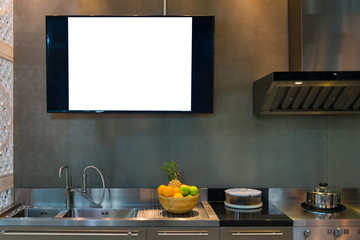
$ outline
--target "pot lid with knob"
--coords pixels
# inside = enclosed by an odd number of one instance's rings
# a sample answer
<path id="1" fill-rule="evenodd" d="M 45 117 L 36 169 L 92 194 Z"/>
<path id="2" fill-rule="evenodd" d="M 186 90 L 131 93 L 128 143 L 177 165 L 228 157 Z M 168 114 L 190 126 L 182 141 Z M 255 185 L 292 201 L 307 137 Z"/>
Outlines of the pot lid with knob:
<path id="1" fill-rule="evenodd" d="M 339 190 L 331 188 L 329 188 L 327 183 L 321 182 L 323 183 L 319 183 L 319 185 L 320 186 L 309 189 L 305 189 L 306 192 L 310 193 L 325 194 L 329 195 L 330 194 L 341 194 L 341 192 Z"/>

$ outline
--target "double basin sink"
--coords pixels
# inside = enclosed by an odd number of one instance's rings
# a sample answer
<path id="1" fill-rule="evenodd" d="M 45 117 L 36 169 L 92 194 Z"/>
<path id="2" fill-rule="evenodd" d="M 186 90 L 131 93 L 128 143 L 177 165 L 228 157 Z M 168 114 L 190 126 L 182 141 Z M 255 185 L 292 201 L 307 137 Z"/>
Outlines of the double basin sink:
<path id="1" fill-rule="evenodd" d="M 23 217 L 32 218 L 92 218 L 99 219 L 106 218 L 123 219 L 132 218 L 136 218 L 138 212 L 136 208 L 122 209 L 114 209 L 92 208 L 73 208 L 69 209 L 57 208 L 41 208 L 21 207 L 18 211 L 12 212 L 14 213 L 7 216 L 10 218 L 25 218 Z"/>

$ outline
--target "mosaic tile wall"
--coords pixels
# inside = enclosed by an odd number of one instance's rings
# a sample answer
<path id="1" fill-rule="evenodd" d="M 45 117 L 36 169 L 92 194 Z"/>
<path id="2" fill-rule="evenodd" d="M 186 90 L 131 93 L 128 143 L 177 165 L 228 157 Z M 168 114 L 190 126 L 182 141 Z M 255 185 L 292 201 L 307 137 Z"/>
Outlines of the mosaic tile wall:
<path id="1" fill-rule="evenodd" d="M 10 45 L 13 46 L 13 0 L 0 0 L 0 36 L 1 40 Z"/>
<path id="2" fill-rule="evenodd" d="M 5 208 L 9 206 L 13 203 L 12 190 L 13 189 L 10 189 L 0 192 L 0 210 Z"/>
<path id="3" fill-rule="evenodd" d="M 0 176 L 1 176 L 13 173 L 13 121 L 12 117 L 13 103 L 13 63 L 10 61 L 0 57 L 0 76 L 1 80 L 0 89 L 0 105 L 1 109 L 0 114 Z"/>
<path id="4" fill-rule="evenodd" d="M 1 82 L 0 87 L 0 177 L 5 177 L 8 175 L 13 173 L 13 62 L 4 58 L 0 58 L 0 78 Z M 0 0 L 0 41 L 1 41 L 13 46 L 13 0 Z M 0 211 L 13 203 L 13 189 L 6 189 L 0 192 Z M 0 181 L 6 179 L 0 178 Z"/>

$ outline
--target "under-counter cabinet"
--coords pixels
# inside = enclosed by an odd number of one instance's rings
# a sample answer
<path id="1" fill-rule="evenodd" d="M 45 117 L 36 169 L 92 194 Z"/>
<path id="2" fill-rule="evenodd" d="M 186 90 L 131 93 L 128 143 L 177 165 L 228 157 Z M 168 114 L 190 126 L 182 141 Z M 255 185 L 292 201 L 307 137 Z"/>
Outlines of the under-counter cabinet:
<path id="1" fill-rule="evenodd" d="M 146 240 L 146 228 L 138 228 L 140 227 L 132 228 L 69 228 L 22 228 L 24 227 L 18 228 L 13 227 L 9 228 L 2 228 L 0 238 L 2 240 L 121 240 L 125 239 L 142 240 Z"/>
<path id="2" fill-rule="evenodd" d="M 290 240 L 293 238 L 292 227 L 220 227 L 220 240 Z"/>
<path id="3" fill-rule="evenodd" d="M 219 227 L 147 227 L 147 239 L 150 240 L 219 240 Z"/>

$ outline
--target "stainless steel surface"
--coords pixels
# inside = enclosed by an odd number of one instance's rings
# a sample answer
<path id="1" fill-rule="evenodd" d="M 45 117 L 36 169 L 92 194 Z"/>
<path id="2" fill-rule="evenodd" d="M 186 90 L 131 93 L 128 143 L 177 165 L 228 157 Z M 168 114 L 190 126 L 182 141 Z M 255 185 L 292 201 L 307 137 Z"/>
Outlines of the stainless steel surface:
<path id="1" fill-rule="evenodd" d="M 167 0 L 163 0 L 163 15 L 166 16 L 167 14 Z"/>
<path id="2" fill-rule="evenodd" d="M 305 192 L 303 188 L 284 188 L 280 189 L 272 188 L 269 191 L 269 199 L 273 205 L 277 207 L 292 219 L 294 220 L 294 226 L 325 226 L 330 222 L 321 220 L 332 220 L 330 221 L 333 225 L 346 223 L 349 224 L 360 224 L 360 199 L 351 199 L 352 191 L 348 191 L 344 189 L 338 189 L 343 192 L 343 196 L 344 196 L 342 204 L 346 207 L 345 211 L 339 213 L 329 214 L 316 214 L 304 211 L 305 210 L 301 207 L 301 203 L 305 202 Z M 359 190 L 357 189 L 353 189 L 354 194 L 357 195 Z"/>
<path id="3" fill-rule="evenodd" d="M 107 218 L 105 219 L 114 218 L 136 218 L 138 210 L 138 209 L 135 208 L 131 209 L 114 209 L 84 208 L 72 208 L 74 209 L 69 209 L 67 213 L 62 217 L 67 218 Z"/>
<path id="4" fill-rule="evenodd" d="M 74 204 L 75 208 L 70 209 L 66 209 L 64 204 L 62 193 L 64 189 L 18 189 L 16 193 L 17 201 L 21 200 L 22 196 L 24 206 L 29 206 L 41 208 L 58 208 L 53 211 L 60 211 L 55 217 L 34 217 L 6 218 L 4 214 L 0 220 L 0 226 L 16 226 L 20 224 L 23 226 L 46 226 L 50 227 L 79 226 L 97 226 L 101 227 L 106 226 L 144 226 L 148 227 L 155 226 L 219 226 L 218 218 L 207 201 L 200 201 L 192 211 L 186 214 L 173 214 L 168 212 L 162 208 L 158 201 L 156 189 L 107 189 L 104 200 L 104 208 L 89 208 L 89 202 L 82 197 L 74 197 Z M 200 189 L 200 199 L 207 198 L 207 189 Z M 97 196 L 101 195 L 101 189 L 89 189 L 91 193 Z M 53 196 L 49 202 L 43 200 L 50 194 Z M 82 194 L 75 194 L 80 196 Z"/>
<path id="5" fill-rule="evenodd" d="M 303 188 L 270 188 L 269 191 L 269 200 L 272 202 L 287 202 L 300 201 L 305 199 L 304 196 L 305 193 Z M 360 188 L 338 188 L 338 190 L 342 192 L 342 201 L 345 202 L 352 202 L 350 203 L 359 202 L 360 200 Z"/>
<path id="6" fill-rule="evenodd" d="M 146 239 L 146 229 L 139 227 L 127 227 L 105 228 L 99 228 L 95 227 L 89 228 L 74 227 L 70 228 L 58 228 L 30 227 L 7 227 L 1 231 L 0 239 L 19 240 L 27 239 L 46 240 L 68 240 L 91 239 L 127 239 L 130 237 L 133 239 Z"/>
<path id="7" fill-rule="evenodd" d="M 151 227 L 147 228 L 147 239 L 156 240 L 167 240 L 165 239 L 178 240 L 191 239 L 191 240 L 195 239 L 200 240 L 218 240 L 219 238 L 219 228 L 217 227 L 190 227 L 184 228 L 180 227 Z"/>
<path id="8" fill-rule="evenodd" d="M 275 231 L 268 232 L 262 231 L 244 232 L 238 231 L 240 232 L 231 232 L 232 236 L 282 236 L 285 235 L 281 232 Z"/>
<path id="9" fill-rule="evenodd" d="M 45 232 L 31 232 L 19 231 L 17 232 L 13 231 L 9 231 L 3 230 L 2 232 L 1 230 L 1 235 L 6 236 L 79 236 L 77 237 L 84 236 L 94 236 L 98 237 L 117 236 L 138 236 L 138 233 L 134 232 L 123 232 L 113 233 L 115 232 L 107 233 L 86 232 L 49 232 L 51 231 Z"/>
<path id="10" fill-rule="evenodd" d="M 347 240 L 349 239 L 353 240 L 360 239 L 360 199 L 359 197 L 360 189 L 339 189 L 342 193 L 342 203 L 346 208 L 343 212 L 328 214 L 322 214 L 312 213 L 304 211 L 300 205 L 305 201 L 305 191 L 301 188 L 296 188 L 288 189 L 284 188 L 282 189 L 269 189 L 269 200 L 283 212 L 293 220 L 294 232 L 294 240 L 308 240 L 327 239 L 332 240 L 341 235 L 341 239 Z"/>
<path id="11" fill-rule="evenodd" d="M 259 79 L 253 83 L 253 113 L 261 115 L 307 115 L 311 114 L 315 115 L 324 114 L 360 114 L 360 107 L 357 103 L 360 98 L 360 72 L 355 72 L 334 71 L 330 72 L 274 72 Z"/>
<path id="12" fill-rule="evenodd" d="M 314 208 L 323 209 L 332 209 L 340 207 L 341 203 L 341 198 L 339 194 L 327 193 L 326 193 L 306 192 L 305 203 L 309 206 Z"/>
<path id="13" fill-rule="evenodd" d="M 103 208 L 122 208 L 127 205 L 142 204 L 149 205 L 153 204 L 155 205 L 159 204 L 157 189 L 149 188 L 107 188 L 105 192 L 104 202 L 102 203 Z M 56 207 L 61 207 L 65 208 L 65 204 L 63 199 L 64 195 L 64 189 L 60 188 L 48 188 L 34 189 L 25 188 L 21 189 L 15 189 L 15 202 L 23 202 L 25 206 Z M 87 200 L 83 198 L 77 191 L 74 195 L 74 208 L 89 207 L 91 206 Z M 92 196 L 96 199 L 100 198 L 102 193 L 102 189 L 94 188 L 88 189 L 88 194 Z M 203 188 L 199 188 L 199 201 L 207 201 L 207 189 Z"/>
<path id="14" fill-rule="evenodd" d="M 340 207 L 341 203 L 341 192 L 335 189 L 332 189 L 327 187 L 327 183 L 319 183 L 320 186 L 315 188 L 309 189 L 305 189 L 305 203 L 310 207 L 311 207 L 319 209 L 332 209 Z"/>
<path id="15" fill-rule="evenodd" d="M 185 231 L 158 231 L 158 236 L 207 236 L 210 234 L 206 231 L 189 231 L 183 230 Z"/>
<path id="16" fill-rule="evenodd" d="M 288 0 L 289 12 L 289 71 L 312 72 L 319 71 L 336 73 L 340 71 L 360 71 L 360 45 L 357 41 L 360 37 L 360 4 L 358 0 Z M 345 82 L 341 79 L 327 78 L 322 81 L 303 81 L 300 76 L 297 80 L 297 84 L 290 80 L 281 84 L 275 82 L 268 86 L 265 91 L 254 86 L 254 113 L 264 115 L 308 115 L 331 114 L 360 114 L 360 94 L 358 81 L 349 81 Z"/>
<path id="17" fill-rule="evenodd" d="M 220 239 L 225 240 L 230 240 L 234 239 L 245 240 L 249 239 L 260 240 L 268 239 L 271 240 L 291 240 L 293 236 L 292 227 L 257 227 L 220 227 Z"/>
<path id="18" fill-rule="evenodd" d="M 324 227 L 294 227 L 294 240 L 333 240 L 337 239 L 342 240 L 359 240 L 360 238 L 359 233 L 358 235 L 359 227 L 359 226 L 352 227 L 350 226 L 332 227 L 326 226 Z M 338 234 L 337 231 L 341 231 L 342 233 L 343 234 Z M 311 234 L 307 234 L 309 231 Z"/>
<path id="19" fill-rule="evenodd" d="M 289 37 L 290 71 L 360 71 L 360 46 L 357 41 L 360 37 L 360 4 L 358 0 L 289 0 Z"/>
<path id="20" fill-rule="evenodd" d="M 188 213 L 182 214 L 181 215 L 172 213 L 169 212 L 164 210 L 160 205 L 156 206 L 150 206 L 139 210 L 138 213 L 137 217 L 143 219 L 155 219 L 164 220 L 181 218 L 184 219 L 191 219 L 195 220 L 198 219 L 198 220 L 210 218 L 217 218 L 215 213 L 210 211 L 211 210 L 205 206 L 209 203 L 205 202 L 200 203 L 202 204 L 197 204 L 197 205 L 193 210 Z"/>
<path id="21" fill-rule="evenodd" d="M 10 217 L 17 218 L 33 218 L 35 217 L 48 218 L 46 217 L 51 218 L 55 217 L 60 213 L 61 209 L 55 208 L 22 208 L 13 215 Z"/>

